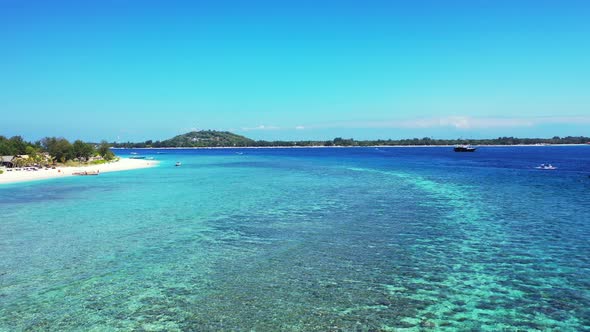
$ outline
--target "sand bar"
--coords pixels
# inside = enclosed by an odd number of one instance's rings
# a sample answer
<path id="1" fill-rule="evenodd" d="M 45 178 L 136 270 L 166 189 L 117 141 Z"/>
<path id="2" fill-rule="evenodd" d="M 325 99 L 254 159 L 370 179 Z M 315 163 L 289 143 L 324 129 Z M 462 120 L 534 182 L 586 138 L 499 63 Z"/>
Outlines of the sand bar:
<path id="1" fill-rule="evenodd" d="M 2 174 L 0 174 L 0 185 L 10 183 L 25 182 L 70 176 L 73 176 L 73 173 L 82 171 L 93 172 L 99 171 L 101 173 L 121 171 L 152 167 L 157 165 L 158 161 L 151 160 L 135 159 L 122 158 L 117 161 L 109 163 L 94 165 L 70 167 L 56 167 L 56 169 L 51 169 L 47 170 L 43 169 L 35 171 L 26 171 L 22 170 L 18 171 L 6 171 Z"/>

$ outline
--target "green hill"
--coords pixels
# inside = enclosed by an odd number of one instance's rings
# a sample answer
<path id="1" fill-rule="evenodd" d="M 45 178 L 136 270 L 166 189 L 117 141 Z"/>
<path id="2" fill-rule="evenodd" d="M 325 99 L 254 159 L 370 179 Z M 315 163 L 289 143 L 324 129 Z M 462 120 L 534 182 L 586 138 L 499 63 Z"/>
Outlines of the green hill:
<path id="1" fill-rule="evenodd" d="M 204 130 L 202 131 L 195 131 L 173 137 L 173 138 L 167 140 L 161 141 L 159 145 L 162 147 L 234 147 L 250 146 L 254 145 L 255 141 L 243 136 L 232 133 L 231 132 L 223 131 Z"/>

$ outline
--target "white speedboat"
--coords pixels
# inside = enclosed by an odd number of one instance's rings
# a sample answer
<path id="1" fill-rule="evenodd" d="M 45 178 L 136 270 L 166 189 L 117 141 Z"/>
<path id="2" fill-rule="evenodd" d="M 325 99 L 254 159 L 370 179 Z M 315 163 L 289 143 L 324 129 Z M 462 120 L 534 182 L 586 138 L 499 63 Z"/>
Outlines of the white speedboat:
<path id="1" fill-rule="evenodd" d="M 546 170 L 554 170 L 558 168 L 550 164 L 542 164 L 540 165 L 534 168 L 537 168 L 535 169 Z"/>
<path id="2" fill-rule="evenodd" d="M 475 152 L 477 148 L 473 147 L 469 145 L 458 145 L 454 147 L 454 151 L 457 152 Z"/>
<path id="3" fill-rule="evenodd" d="M 175 165 L 177 167 L 181 166 L 181 162 L 176 162 Z"/>

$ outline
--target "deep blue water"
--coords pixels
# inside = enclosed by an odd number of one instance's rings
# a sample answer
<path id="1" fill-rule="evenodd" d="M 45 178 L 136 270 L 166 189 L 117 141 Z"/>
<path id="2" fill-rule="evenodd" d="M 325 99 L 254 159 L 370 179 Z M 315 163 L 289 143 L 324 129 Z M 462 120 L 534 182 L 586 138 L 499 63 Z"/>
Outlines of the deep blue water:
<path id="1" fill-rule="evenodd" d="M 0 186 L 0 331 L 135 330 L 160 331 L 226 330 L 291 331 L 411 331 L 434 330 L 578 331 L 590 329 L 590 146 L 546 147 L 480 147 L 476 153 L 455 153 L 449 148 L 347 148 L 174 150 L 136 150 L 141 154 L 161 160 L 157 168 L 102 174 L 98 177 L 65 178 L 31 183 Z M 533 168 L 542 163 L 553 163 L 559 170 L 543 171 Z M 121 156 L 129 156 L 131 150 L 115 150 Z"/>

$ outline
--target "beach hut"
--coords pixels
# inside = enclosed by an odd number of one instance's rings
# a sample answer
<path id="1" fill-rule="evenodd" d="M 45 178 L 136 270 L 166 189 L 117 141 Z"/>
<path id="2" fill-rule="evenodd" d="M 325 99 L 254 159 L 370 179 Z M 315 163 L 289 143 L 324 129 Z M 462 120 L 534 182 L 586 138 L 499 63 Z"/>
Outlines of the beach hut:
<path id="1" fill-rule="evenodd" d="M 14 166 L 15 156 L 1 156 L 0 159 L 0 166 L 3 166 L 9 168 L 13 168 Z"/>

